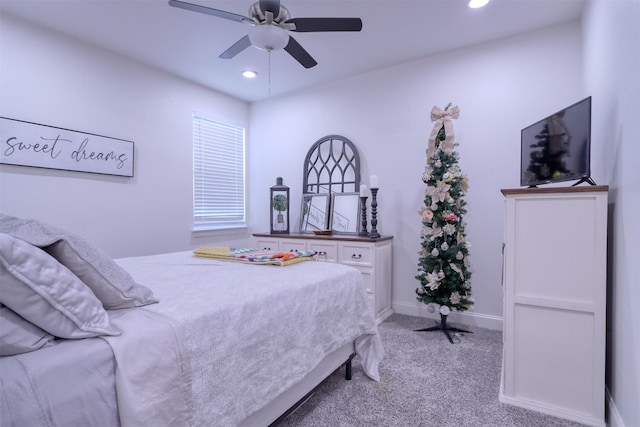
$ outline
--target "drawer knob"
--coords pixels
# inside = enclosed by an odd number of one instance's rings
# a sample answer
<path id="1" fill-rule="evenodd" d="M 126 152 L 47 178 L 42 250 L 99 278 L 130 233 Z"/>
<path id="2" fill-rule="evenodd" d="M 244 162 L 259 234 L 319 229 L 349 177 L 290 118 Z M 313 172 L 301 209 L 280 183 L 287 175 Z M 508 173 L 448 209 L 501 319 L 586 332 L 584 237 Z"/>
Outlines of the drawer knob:
<path id="1" fill-rule="evenodd" d="M 354 259 L 360 259 L 362 258 L 362 254 L 358 254 L 357 256 L 354 252 L 354 254 L 352 254 L 351 258 Z"/>
<path id="2" fill-rule="evenodd" d="M 372 294 L 374 293 L 371 289 L 367 288 L 366 291 L 368 294 Z"/>
<path id="3" fill-rule="evenodd" d="M 322 256 L 326 256 L 327 254 L 327 252 L 325 251 L 320 251 L 319 250 L 318 255 Z"/>

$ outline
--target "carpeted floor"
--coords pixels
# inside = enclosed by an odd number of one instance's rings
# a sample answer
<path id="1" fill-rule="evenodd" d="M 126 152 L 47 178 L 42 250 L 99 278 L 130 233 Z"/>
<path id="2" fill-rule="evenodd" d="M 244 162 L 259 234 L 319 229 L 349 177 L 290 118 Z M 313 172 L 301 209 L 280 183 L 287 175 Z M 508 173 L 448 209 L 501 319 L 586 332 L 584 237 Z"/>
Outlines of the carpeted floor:
<path id="1" fill-rule="evenodd" d="M 354 361 L 353 380 L 344 380 L 344 369 L 335 372 L 304 405 L 279 424 L 279 427 L 290 426 L 372 427 L 467 426 L 495 427 L 504 426 L 522 427 L 581 426 L 579 424 L 498 402 L 502 355 L 502 332 L 472 327 L 472 333 L 454 337 L 454 345 L 450 344 L 443 332 L 414 332 L 414 330 L 436 324 L 433 320 L 394 314 L 379 326 L 386 354 L 380 366 L 381 382 L 376 382 L 365 376 L 356 357 Z"/>

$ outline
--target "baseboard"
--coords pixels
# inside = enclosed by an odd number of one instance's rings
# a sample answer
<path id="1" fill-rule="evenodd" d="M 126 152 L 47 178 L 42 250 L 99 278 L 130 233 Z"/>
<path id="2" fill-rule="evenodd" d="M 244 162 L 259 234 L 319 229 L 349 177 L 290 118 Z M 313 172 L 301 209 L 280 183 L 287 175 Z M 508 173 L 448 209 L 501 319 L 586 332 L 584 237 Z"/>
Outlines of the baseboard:
<path id="1" fill-rule="evenodd" d="M 545 402 L 540 402 L 530 399 L 514 398 L 510 396 L 506 396 L 501 388 L 499 400 L 502 403 L 542 413 L 563 419 L 574 421 L 586 426 L 602 427 L 606 427 L 605 419 L 590 417 L 579 412 L 575 412 L 563 407 L 555 407 Z"/>
<path id="2" fill-rule="evenodd" d="M 459 312 L 454 312 L 450 313 L 448 318 L 450 322 L 464 325 L 469 327 L 474 326 L 495 330 L 503 330 L 503 319 L 501 316 L 489 315 L 471 311 Z M 439 320 L 439 314 L 435 313 L 429 313 L 426 305 L 421 303 L 417 304 L 401 303 L 394 302 L 392 305 L 393 312 L 400 314 L 418 317 L 423 317 L 436 320 Z"/>
<path id="3" fill-rule="evenodd" d="M 618 411 L 614 401 L 610 393 L 608 388 L 605 388 L 606 399 L 607 403 L 607 427 L 626 427 Z"/>

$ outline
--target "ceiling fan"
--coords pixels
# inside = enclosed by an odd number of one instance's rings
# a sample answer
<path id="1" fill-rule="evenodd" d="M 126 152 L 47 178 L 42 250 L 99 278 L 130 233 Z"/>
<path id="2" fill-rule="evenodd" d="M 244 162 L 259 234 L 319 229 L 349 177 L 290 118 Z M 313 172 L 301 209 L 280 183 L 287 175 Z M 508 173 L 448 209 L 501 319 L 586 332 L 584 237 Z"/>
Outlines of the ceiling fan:
<path id="1" fill-rule="evenodd" d="M 250 46 L 269 51 L 283 49 L 306 68 L 310 68 L 318 64 L 313 58 L 287 31 L 301 32 L 362 31 L 362 22 L 360 18 L 292 18 L 287 8 L 280 4 L 280 0 L 260 0 L 253 4 L 249 10 L 250 17 L 186 2 L 179 0 L 169 0 L 169 5 L 183 9 L 206 14 L 254 26 L 249 33 L 243 37 L 221 54 L 219 58 L 228 59 L 232 58 Z"/>

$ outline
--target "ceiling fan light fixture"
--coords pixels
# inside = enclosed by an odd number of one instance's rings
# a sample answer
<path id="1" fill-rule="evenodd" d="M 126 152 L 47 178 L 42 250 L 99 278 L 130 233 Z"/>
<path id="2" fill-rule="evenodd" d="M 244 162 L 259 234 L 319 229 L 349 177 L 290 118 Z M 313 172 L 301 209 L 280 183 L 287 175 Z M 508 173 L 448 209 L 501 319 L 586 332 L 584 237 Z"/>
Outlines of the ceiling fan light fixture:
<path id="1" fill-rule="evenodd" d="M 472 8 L 480 8 L 488 4 L 489 0 L 470 0 L 468 4 L 469 7 Z"/>
<path id="2" fill-rule="evenodd" d="M 237 22 L 251 25 L 252 29 L 217 57 L 224 59 L 230 59 L 251 46 L 268 51 L 283 49 L 301 65 L 305 68 L 311 68 L 317 65 L 317 61 L 303 48 L 289 32 L 358 32 L 362 30 L 362 20 L 358 18 L 339 17 L 327 18 L 318 17 L 292 18 L 287 8 L 281 4 L 280 0 L 254 0 L 249 10 L 249 16 L 245 16 L 180 0 L 169 0 L 169 5 L 175 7 L 209 15 Z"/>
<path id="3" fill-rule="evenodd" d="M 249 39 L 252 45 L 260 49 L 268 51 L 283 49 L 287 44 L 289 40 L 289 36 L 286 31 L 272 24 L 264 24 L 262 25 L 255 25 L 249 33 Z"/>

